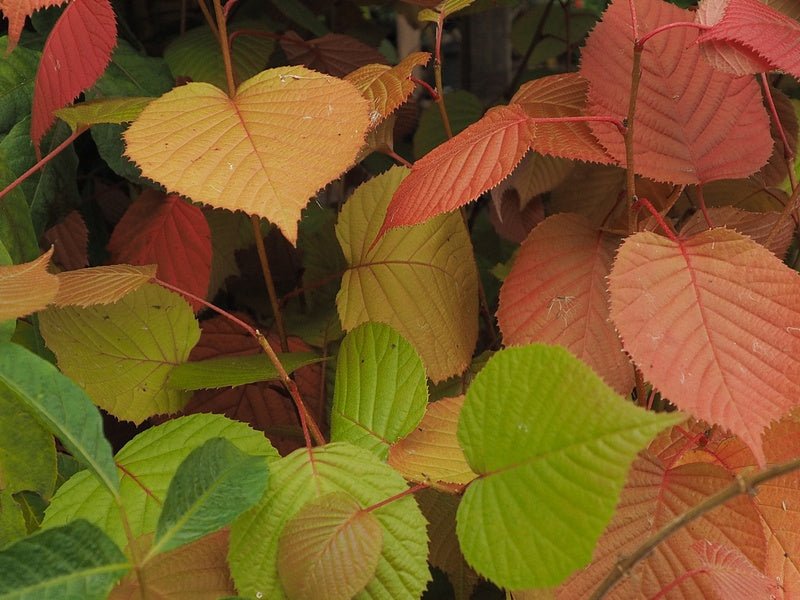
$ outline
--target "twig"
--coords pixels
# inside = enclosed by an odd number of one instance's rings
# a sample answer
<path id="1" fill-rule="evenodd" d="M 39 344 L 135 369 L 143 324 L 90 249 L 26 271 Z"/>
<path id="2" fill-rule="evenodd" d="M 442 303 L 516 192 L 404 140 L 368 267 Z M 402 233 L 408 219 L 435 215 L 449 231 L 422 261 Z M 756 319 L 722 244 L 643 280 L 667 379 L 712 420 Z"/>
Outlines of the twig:
<path id="1" fill-rule="evenodd" d="M 212 0 L 215 12 L 216 22 L 218 29 L 218 39 L 221 49 L 227 82 L 228 94 L 231 98 L 235 96 L 236 88 L 232 62 L 225 14 L 221 4 L 221 0 Z M 204 0 L 201 0 L 201 4 L 204 4 Z"/>
<path id="2" fill-rule="evenodd" d="M 288 352 L 288 342 L 284 325 L 279 301 L 274 284 L 265 247 L 261 233 L 260 220 L 257 216 L 251 216 L 251 221 L 253 229 L 257 251 L 270 302 L 274 317 L 282 352 Z"/>

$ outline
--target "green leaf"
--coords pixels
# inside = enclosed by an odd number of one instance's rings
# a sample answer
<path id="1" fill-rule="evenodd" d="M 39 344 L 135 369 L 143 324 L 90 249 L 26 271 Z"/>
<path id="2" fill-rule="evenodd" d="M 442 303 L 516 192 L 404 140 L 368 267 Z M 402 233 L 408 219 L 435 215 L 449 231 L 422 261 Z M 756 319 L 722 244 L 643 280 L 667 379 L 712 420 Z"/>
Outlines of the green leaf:
<path id="1" fill-rule="evenodd" d="M 170 387 L 183 390 L 196 390 L 229 387 L 279 379 L 279 374 L 266 355 L 258 354 L 249 356 L 222 357 L 185 363 L 177 366 L 171 371 L 168 381 Z M 295 353 L 279 353 L 278 356 L 287 373 L 291 374 L 296 369 L 319 362 L 323 359 L 311 352 L 297 352 Z"/>
<path id="2" fill-rule="evenodd" d="M 390 445 L 409 434 L 423 417 L 427 405 L 428 393 L 425 371 L 419 356 L 411 345 L 390 327 L 377 323 L 365 323 L 352 331 L 344 338 L 338 354 L 331 423 L 331 440 L 346 441 L 366 449 L 385 460 Z"/>
<path id="3" fill-rule="evenodd" d="M 310 10 L 300 2 L 293 0 L 270 0 L 271 4 L 280 11 L 283 15 L 296 24 L 302 27 L 317 36 L 322 36 L 329 32 L 324 23 L 318 19 L 316 14 Z"/>
<path id="4" fill-rule="evenodd" d="M 420 158 L 448 139 L 442 121 L 438 106 L 434 102 L 423 110 L 421 114 L 419 124 L 413 138 L 413 149 L 415 158 Z M 483 106 L 481 102 L 475 95 L 463 90 L 457 90 L 445 94 L 444 99 L 453 134 L 455 135 L 464 130 L 468 126 L 480 119 L 483 113 Z"/>
<path id="5" fill-rule="evenodd" d="M 10 340 L 16 328 L 16 319 L 9 319 L 5 321 L 0 321 L 0 342 L 5 342 Z M 2 240 L 2 236 L 0 236 L 0 266 L 7 266 L 13 264 L 13 261 Z"/>
<path id="6" fill-rule="evenodd" d="M 125 97 L 121 98 L 114 98 L 100 99 L 81 103 L 64 108 L 55 111 L 55 115 L 64 121 L 70 127 L 73 132 L 77 130 L 79 126 L 95 125 L 104 123 L 117 124 L 130 122 L 136 119 L 141 112 L 153 99 L 148 97 Z"/>
<path id="7" fill-rule="evenodd" d="M 200 334 L 199 326 L 188 303 L 181 297 L 157 285 L 146 284 L 113 304 L 81 307 L 51 308 L 40 313 L 41 330 L 47 344 L 57 357 L 60 369 L 80 384 L 96 404 L 119 418 L 139 423 L 152 415 L 175 413 L 184 406 L 189 396 L 186 392 L 168 387 L 167 380 L 174 366 L 186 361 Z"/>
<path id="8" fill-rule="evenodd" d="M 27 203 L 21 189 L 17 187 L 9 192 L 2 199 L 0 203 L 0 238 L 10 256 L 13 263 L 17 264 L 33 260 L 39 256 L 40 252 Z M 6 164 L 0 161 L 0 186 L 4 187 L 12 182 L 16 177 Z"/>
<path id="9" fill-rule="evenodd" d="M 614 392 L 590 368 L 561 347 L 537 344 L 502 350 L 495 354 L 473 381 L 461 413 L 458 437 L 471 467 L 480 476 L 468 487 L 457 512 L 457 535 L 466 560 L 479 573 L 503 587 L 512 589 L 552 587 L 591 560 L 593 548 L 611 517 L 632 460 L 659 430 L 686 419 L 681 413 L 657 414 L 640 409 Z"/>
<path id="10" fill-rule="evenodd" d="M 229 560 L 234 581 L 241 594 L 250 597 L 260 593 L 263 598 L 281 600 L 286 598 L 277 569 L 278 543 L 286 524 L 308 502 L 332 492 L 346 492 L 362 507 L 368 507 L 408 489 L 401 476 L 369 452 L 345 443 L 334 443 L 310 450 L 299 449 L 271 465 L 269 489 L 259 504 L 236 520 L 231 528 Z M 358 600 L 377 599 L 420 598 L 428 580 L 426 523 L 413 497 L 409 496 L 387 504 L 373 511 L 383 530 L 383 544 L 375 575 L 363 590 L 354 597 Z"/>
<path id="11" fill-rule="evenodd" d="M 225 526 L 261 499 L 267 487 L 268 469 L 264 456 L 249 456 L 224 438 L 212 438 L 191 452 L 178 468 L 169 486 L 164 504 L 156 529 L 156 542 L 150 551 L 150 555 L 173 549 L 198 539 Z"/>
<path id="12" fill-rule="evenodd" d="M 8 39 L 6 35 L 0 39 L 0 53 L 4 57 L 0 63 L 0 132 L 6 132 L 15 124 L 30 114 L 35 75 L 40 57 L 40 53 L 18 46 L 12 54 L 7 55 Z"/>
<path id="13" fill-rule="evenodd" d="M 98 528 L 83 520 L 78 520 L 66 526 L 45 531 L 18 541 L 0 552 L 0 599 L 57 600 L 102 600 L 106 598 L 115 582 L 129 570 L 130 566 L 119 548 Z"/>
<path id="14" fill-rule="evenodd" d="M 209 83 L 224 90 L 227 85 L 224 63 L 218 41 L 207 25 L 190 30 L 171 42 L 164 52 L 164 58 L 174 77 L 189 77 L 192 81 Z M 268 60 L 274 49 L 275 41 L 269 38 L 250 35 L 237 35 L 231 49 L 231 58 L 235 75 L 239 83 L 256 75 L 266 67 Z M 228 26 L 229 34 L 245 29 L 267 32 L 267 28 L 260 21 L 236 21 Z"/>
<path id="15" fill-rule="evenodd" d="M 315 203 L 310 203 L 303 212 L 298 231 L 298 249 L 302 251 L 303 269 L 303 285 L 307 290 L 304 297 L 313 310 L 322 306 L 327 307 L 332 305 L 339 288 L 339 281 L 347 266 L 336 236 L 335 227 L 337 212 L 328 208 L 322 208 Z"/>
<path id="16" fill-rule="evenodd" d="M 73 456 L 87 466 L 103 485 L 114 494 L 120 487 L 112 456 L 111 447 L 104 435 L 101 415 L 83 391 L 73 382 L 58 371 L 53 365 L 15 344 L 3 343 L 0 347 L 0 386 L 15 396 L 63 445 Z"/>
<path id="17" fill-rule="evenodd" d="M 27 534 L 25 520 L 20 506 L 14 499 L 11 492 L 6 489 L 0 489 L 0 550 L 7 546 L 12 542 L 25 536 Z"/>
<path id="18" fill-rule="evenodd" d="M 253 430 L 246 424 L 228 419 L 220 415 L 198 414 L 172 420 L 147 430 L 137 436 L 122 448 L 115 458 L 121 472 L 120 496 L 128 517 L 134 538 L 154 533 L 170 482 L 178 467 L 193 449 L 216 437 L 223 437 L 246 454 L 266 457 L 269 462 L 279 457 L 262 432 Z M 84 518 L 99 526 L 122 548 L 128 543 L 119 514 L 119 509 L 112 496 L 83 471 L 74 475 L 58 489 L 47 510 L 43 526 L 50 527 L 65 524 L 77 518 Z"/>

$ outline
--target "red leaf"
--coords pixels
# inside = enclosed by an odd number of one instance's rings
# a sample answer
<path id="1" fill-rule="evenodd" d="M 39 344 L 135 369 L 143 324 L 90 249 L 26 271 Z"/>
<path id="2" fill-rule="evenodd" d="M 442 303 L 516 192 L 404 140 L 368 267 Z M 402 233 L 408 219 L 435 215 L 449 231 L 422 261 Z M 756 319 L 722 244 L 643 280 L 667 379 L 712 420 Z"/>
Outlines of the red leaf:
<path id="1" fill-rule="evenodd" d="M 41 9 L 62 4 L 67 0 L 0 0 L 0 10 L 8 20 L 8 35 L 9 39 L 7 49 L 7 54 L 13 51 L 19 40 L 26 18 L 36 11 Z"/>
<path id="2" fill-rule="evenodd" d="M 375 63 L 386 64 L 387 60 L 379 51 L 349 36 L 340 34 L 327 34 L 319 38 L 306 41 L 293 31 L 288 31 L 280 38 L 280 43 L 290 65 L 303 65 L 311 69 L 337 77 L 342 77 L 362 66 Z"/>
<path id="3" fill-rule="evenodd" d="M 718 179 L 746 177 L 764 166 L 772 150 L 768 121 L 757 83 L 751 78 L 737 78 L 715 70 L 703 59 L 695 42 L 698 34 L 695 29 L 680 27 L 658 34 L 646 43 L 642 56 L 642 76 L 638 93 L 634 127 L 635 172 L 655 180 L 682 184 L 701 183 Z M 589 38 L 582 58 L 581 73 L 590 83 L 588 113 L 599 115 L 614 115 L 620 118 L 627 116 L 633 59 L 633 36 L 630 4 L 635 7 L 641 35 L 668 23 L 693 20 L 693 13 L 658 0 L 614 0 Z M 611 155 L 625 165 L 625 147 L 620 135 L 603 124 L 591 123 L 591 130 Z"/>
<path id="4" fill-rule="evenodd" d="M 157 277 L 167 282 L 201 297 L 206 297 L 209 285 L 212 253 L 210 229 L 201 209 L 173 194 L 166 196 L 155 190 L 145 190 L 129 208 L 114 230 L 108 245 L 113 262 L 137 265 L 158 264 Z M 196 312 L 203 306 L 199 303 L 190 301 Z"/>
<path id="5" fill-rule="evenodd" d="M 112 51 L 116 43 L 116 19 L 109 0 L 72 0 L 59 19 L 47 39 L 36 75 L 31 124 L 31 136 L 37 150 L 43 136 L 55 120 L 53 111 L 68 105 L 82 92 L 91 86 L 104 71 L 110 60 Z"/>
<path id="6" fill-rule="evenodd" d="M 437 215 L 451 211 L 473 200 L 499 183 L 509 175 L 527 152 L 532 133 L 528 114 L 518 104 L 492 109 L 480 120 L 470 126 L 457 136 L 433 150 L 415 163 L 410 173 L 399 186 L 388 208 L 386 217 L 377 238 L 391 228 L 421 223 Z"/>
<path id="7" fill-rule="evenodd" d="M 691 547 L 699 556 L 705 572 L 711 580 L 713 588 L 718 598 L 728 600 L 750 600 L 754 598 L 774 598 L 777 592 L 777 582 L 768 578 L 755 567 L 738 549 L 704 540 L 697 540 Z"/>
<path id="8" fill-rule="evenodd" d="M 721 425 L 737 435 L 752 449 L 760 465 L 766 463 L 760 435 L 765 427 L 800 403 L 800 280 L 796 274 L 765 248 L 732 230 L 715 229 L 676 242 L 649 232 L 634 234 L 622 244 L 610 276 L 611 316 L 621 336 L 625 348 L 650 382 L 677 406 L 710 423 Z"/>
<path id="9" fill-rule="evenodd" d="M 65 270 L 79 269 L 88 265 L 88 229 L 83 219 L 78 211 L 72 211 L 60 222 L 46 231 L 43 236 L 49 245 L 53 245 L 55 249 L 53 260 Z"/>
<path id="10" fill-rule="evenodd" d="M 606 280 L 619 239 L 594 228 L 581 216 L 569 214 L 561 214 L 550 217 L 536 227 L 522 245 L 512 268 L 501 289 L 497 318 L 506 345 L 518 345 L 537 341 L 562 345 L 588 364 L 612 387 L 623 395 L 629 394 L 634 382 L 632 366 L 609 319 Z"/>
<path id="11" fill-rule="evenodd" d="M 722 14 L 722 18 L 717 22 L 706 22 L 714 26 L 699 36 L 698 42 L 702 43 L 710 41 L 730 43 L 734 49 L 740 48 L 754 52 L 768 65 L 775 69 L 782 70 L 800 79 L 800 23 L 756 0 L 713 0 L 713 5 L 718 6 L 718 10 L 707 12 L 709 16 Z"/>

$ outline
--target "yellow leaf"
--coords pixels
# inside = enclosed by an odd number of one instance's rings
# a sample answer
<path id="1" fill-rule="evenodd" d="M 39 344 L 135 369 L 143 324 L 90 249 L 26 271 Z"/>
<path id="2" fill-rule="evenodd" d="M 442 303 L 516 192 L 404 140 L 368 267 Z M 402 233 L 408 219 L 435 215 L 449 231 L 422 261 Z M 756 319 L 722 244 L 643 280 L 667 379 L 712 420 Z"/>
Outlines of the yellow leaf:
<path id="1" fill-rule="evenodd" d="M 120 98 L 105 98 L 82 103 L 56 110 L 55 114 L 67 124 L 72 131 L 76 131 L 81 125 L 109 124 L 117 124 L 129 122 L 135 120 L 143 110 L 153 99 L 149 97 L 124 97 Z"/>
<path id="2" fill-rule="evenodd" d="M 300 67 L 284 67 L 265 71 L 243 83 L 232 98 L 218 88 L 206 83 L 193 83 L 174 89 L 150 104 L 126 132 L 127 156 L 137 163 L 145 176 L 161 183 L 170 190 L 215 207 L 242 211 L 265 218 L 274 223 L 293 244 L 296 240 L 298 222 L 302 208 L 319 189 L 343 173 L 353 162 L 362 146 L 369 121 L 367 103 L 350 83 Z"/>
<path id="3" fill-rule="evenodd" d="M 156 265 L 137 266 L 129 265 L 111 265 L 63 272 L 56 275 L 60 283 L 58 293 L 53 301 L 54 305 L 63 307 L 72 305 L 85 307 L 97 304 L 108 304 L 113 303 L 142 286 L 156 275 Z"/>
<path id="4" fill-rule="evenodd" d="M 46 253 L 33 261 L 17 265 L 0 266 L 0 321 L 22 317 L 45 308 L 57 294 L 59 285 L 58 279 L 47 271 L 53 251 L 52 247 Z"/>

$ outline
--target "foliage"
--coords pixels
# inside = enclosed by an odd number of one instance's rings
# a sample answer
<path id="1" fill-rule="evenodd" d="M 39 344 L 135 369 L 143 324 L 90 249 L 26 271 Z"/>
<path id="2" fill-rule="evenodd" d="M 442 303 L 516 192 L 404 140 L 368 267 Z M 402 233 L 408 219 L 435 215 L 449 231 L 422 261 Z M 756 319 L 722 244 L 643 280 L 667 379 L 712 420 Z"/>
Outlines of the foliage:
<path id="1" fill-rule="evenodd" d="M 701 0 L 695 10 L 667 0 L 578 1 L 404 0 L 391 3 L 206 0 L 136 4 L 106 0 L 0 0 L 9 31 L 0 44 L 0 323 L 0 598 L 192 598 L 387 599 L 431 597 L 445 584 L 459 600 L 505 590 L 511 598 L 789 598 L 800 595 L 800 286 L 797 245 L 800 11 L 788 0 Z M 510 38 L 494 41 L 515 52 L 516 70 L 501 100 L 444 88 L 445 39 L 496 9 L 515 16 Z M 401 52 L 389 29 L 402 18 L 429 37 L 428 52 Z"/>

